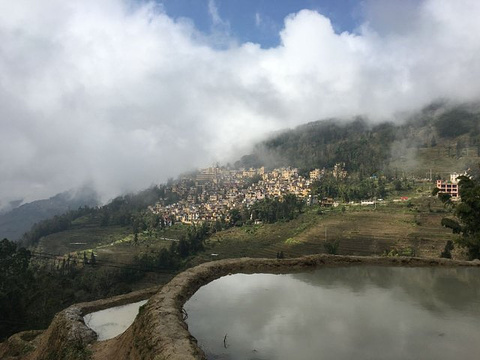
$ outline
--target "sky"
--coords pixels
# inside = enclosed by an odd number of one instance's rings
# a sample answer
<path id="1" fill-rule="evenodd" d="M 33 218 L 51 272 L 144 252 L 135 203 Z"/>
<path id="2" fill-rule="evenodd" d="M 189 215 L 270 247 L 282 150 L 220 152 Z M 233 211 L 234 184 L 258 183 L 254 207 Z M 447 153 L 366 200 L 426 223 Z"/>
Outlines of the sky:
<path id="1" fill-rule="evenodd" d="M 185 18 L 189 19 L 197 29 L 205 33 L 211 32 L 216 27 L 225 32 L 238 43 L 250 42 L 258 44 L 263 48 L 277 47 L 280 43 L 280 32 L 283 27 L 285 17 L 302 9 L 308 9 L 321 13 L 329 18 L 336 32 L 353 31 L 361 24 L 362 2 L 357 0 L 285 0 L 281 1 L 271 0 L 230 0 L 218 1 L 178 0 L 166 0 L 157 2 L 162 5 L 165 12 L 174 19 Z"/>
<path id="2" fill-rule="evenodd" d="M 96 188 L 106 201 L 123 192 L 139 190 L 189 170 L 219 162 L 233 161 L 249 151 L 249 147 L 272 132 L 328 117 L 350 118 L 359 114 L 376 122 L 398 118 L 438 99 L 449 99 L 460 102 L 479 100 L 480 86 L 480 2 L 476 0 L 363 0 L 316 0 L 167 0 L 159 1 L 119 0 L 41 0 L 0 1 L 0 209 L 14 200 L 30 201 L 88 184 Z"/>

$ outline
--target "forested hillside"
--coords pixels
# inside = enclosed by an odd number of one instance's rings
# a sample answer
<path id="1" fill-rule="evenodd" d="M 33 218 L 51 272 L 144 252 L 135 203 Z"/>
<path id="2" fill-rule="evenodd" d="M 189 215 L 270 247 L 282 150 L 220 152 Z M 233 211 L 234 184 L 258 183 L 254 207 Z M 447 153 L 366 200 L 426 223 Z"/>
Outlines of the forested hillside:
<path id="1" fill-rule="evenodd" d="M 476 163 L 480 154 L 480 110 L 474 105 L 465 105 L 448 108 L 444 105 L 431 105 L 431 106 L 401 122 L 388 122 L 372 125 L 365 119 L 357 118 L 352 121 L 333 119 L 319 121 L 300 126 L 292 130 L 287 130 L 268 139 L 256 146 L 252 154 L 244 156 L 235 165 L 239 167 L 256 167 L 264 165 L 268 167 L 294 166 L 306 171 L 315 168 L 331 167 L 337 163 L 345 163 L 345 169 L 350 172 L 358 172 L 360 176 L 370 176 L 381 172 L 408 171 L 424 175 L 429 169 L 434 168 L 434 172 L 441 173 L 449 170 L 450 164 L 456 165 L 451 171 L 459 171 L 464 167 L 470 167 Z"/>

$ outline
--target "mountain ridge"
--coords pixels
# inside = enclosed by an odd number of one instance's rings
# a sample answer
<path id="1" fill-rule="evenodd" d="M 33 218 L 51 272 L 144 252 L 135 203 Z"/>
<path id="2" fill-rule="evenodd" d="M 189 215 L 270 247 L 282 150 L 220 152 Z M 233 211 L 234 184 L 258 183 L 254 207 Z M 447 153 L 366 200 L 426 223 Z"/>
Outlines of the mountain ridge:
<path id="1" fill-rule="evenodd" d="M 79 189 L 66 191 L 55 195 L 47 199 L 38 200 L 18 206 L 9 211 L 0 214 L 0 238 L 6 238 L 16 241 L 36 223 L 54 216 L 62 214 L 70 210 L 75 210 L 83 206 L 96 206 L 100 205 L 99 196 L 91 187 L 83 187 Z"/>

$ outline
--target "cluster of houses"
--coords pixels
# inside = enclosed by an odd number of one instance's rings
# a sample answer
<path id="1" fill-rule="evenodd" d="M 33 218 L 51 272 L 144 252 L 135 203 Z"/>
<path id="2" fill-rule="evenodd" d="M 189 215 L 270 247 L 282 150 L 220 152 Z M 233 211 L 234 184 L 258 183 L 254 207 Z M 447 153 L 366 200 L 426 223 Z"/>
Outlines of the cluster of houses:
<path id="1" fill-rule="evenodd" d="M 163 217 L 166 223 L 179 222 L 190 224 L 201 222 L 214 222 L 218 220 L 229 221 L 230 210 L 248 207 L 257 201 L 267 198 L 281 198 L 287 194 L 293 194 L 300 198 L 304 199 L 310 204 L 318 201 L 311 193 L 311 186 L 315 181 L 319 181 L 328 172 L 336 178 L 343 179 L 347 177 L 347 173 L 344 169 L 345 164 L 335 164 L 333 170 L 317 169 L 310 171 L 308 178 L 301 176 L 296 168 L 287 167 L 266 171 L 265 167 L 235 170 L 219 167 L 212 167 L 200 170 L 196 173 L 182 176 L 167 189 L 181 200 L 172 204 L 167 204 L 166 199 L 162 199 L 153 206 L 149 207 L 150 211 Z M 448 181 L 437 180 L 436 185 L 440 191 L 451 194 L 453 199 L 458 199 L 458 180 L 459 174 L 453 173 Z M 326 198 L 320 200 L 324 206 L 337 206 L 333 199 Z M 359 205 L 375 205 L 375 201 L 364 200 Z M 400 200 L 405 201 L 407 197 Z"/>
<path id="2" fill-rule="evenodd" d="M 171 186 L 171 192 L 177 194 L 181 200 L 173 204 L 166 205 L 163 199 L 149 209 L 154 213 L 162 215 L 167 223 L 172 221 L 186 223 L 192 223 L 221 220 L 229 221 L 229 212 L 233 209 L 240 209 L 262 199 L 269 198 L 281 198 L 287 194 L 293 194 L 300 198 L 311 199 L 311 184 L 325 175 L 327 170 L 316 169 L 310 172 L 309 178 L 301 176 L 296 168 L 281 168 L 266 172 L 265 167 L 236 170 L 217 167 L 203 169 L 195 174 L 182 176 L 176 183 Z M 347 176 L 340 163 L 332 172 L 334 176 Z"/>

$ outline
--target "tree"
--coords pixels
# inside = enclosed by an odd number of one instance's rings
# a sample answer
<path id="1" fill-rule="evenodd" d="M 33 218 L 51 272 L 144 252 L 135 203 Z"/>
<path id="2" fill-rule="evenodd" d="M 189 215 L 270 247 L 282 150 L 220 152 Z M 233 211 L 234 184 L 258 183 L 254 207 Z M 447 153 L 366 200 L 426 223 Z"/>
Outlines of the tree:
<path id="1" fill-rule="evenodd" d="M 90 265 L 95 266 L 96 264 L 96 256 L 95 256 L 93 251 L 91 252 Z"/>
<path id="2" fill-rule="evenodd" d="M 452 257 L 451 252 L 454 248 L 453 242 L 450 240 L 448 240 L 445 246 L 443 252 L 442 250 L 441 257 L 443 258 L 447 258 L 451 259 Z"/>
<path id="3" fill-rule="evenodd" d="M 443 218 L 441 221 L 441 225 L 448 228 L 452 229 L 452 232 L 455 234 L 460 234 L 462 229 L 462 228 L 458 222 L 456 220 L 448 218 Z"/>
<path id="4" fill-rule="evenodd" d="M 395 181 L 394 179 L 393 185 L 394 183 L 394 187 L 396 191 L 400 191 L 403 190 L 402 182 L 398 179 L 396 179 Z"/>
<path id="5" fill-rule="evenodd" d="M 442 219 L 442 225 L 452 229 L 454 233 L 461 233 L 462 237 L 458 241 L 459 245 L 467 249 L 468 253 L 470 259 L 476 259 L 480 258 L 480 184 L 479 180 L 475 180 L 466 176 L 462 176 L 458 178 L 459 180 L 459 194 L 462 200 L 456 205 L 450 205 L 454 207 L 454 214 L 458 220 L 450 219 Z M 450 199 L 441 199 L 447 205 Z"/>
<path id="6" fill-rule="evenodd" d="M 325 250 L 328 254 L 337 255 L 338 253 L 340 243 L 339 240 L 334 240 L 336 241 L 329 242 L 325 242 L 324 245 Z"/>
<path id="7" fill-rule="evenodd" d="M 239 209 L 232 209 L 229 211 L 230 219 L 230 224 L 231 226 L 240 225 L 241 227 L 241 223 L 242 217 Z"/>
<path id="8" fill-rule="evenodd" d="M 29 300 L 25 294 L 28 289 L 33 285 L 33 277 L 29 267 L 31 253 L 24 248 L 17 248 L 16 244 L 6 239 L 0 240 L 0 337 L 0 341 L 6 336 L 21 329 L 23 325 L 28 322 L 27 305 Z"/>
<path id="9" fill-rule="evenodd" d="M 461 157 L 462 155 L 463 150 L 465 146 L 465 145 L 462 140 L 458 140 L 456 144 L 456 155 L 457 159 Z"/>
<path id="10" fill-rule="evenodd" d="M 180 257 L 182 258 L 186 258 L 190 253 L 190 249 L 188 241 L 184 238 L 186 237 L 182 237 L 179 241 L 178 246 L 178 252 Z"/>

